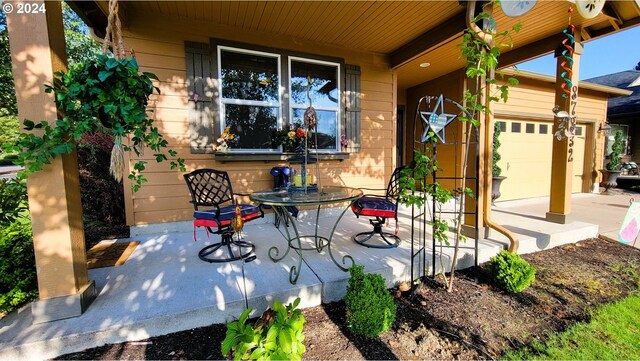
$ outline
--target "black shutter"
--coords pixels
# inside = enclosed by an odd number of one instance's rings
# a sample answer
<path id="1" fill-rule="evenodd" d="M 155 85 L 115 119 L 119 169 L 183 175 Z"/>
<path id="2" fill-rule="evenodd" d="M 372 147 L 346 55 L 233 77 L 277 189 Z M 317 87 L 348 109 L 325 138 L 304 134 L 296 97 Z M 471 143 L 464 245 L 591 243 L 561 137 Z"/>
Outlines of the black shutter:
<path id="1" fill-rule="evenodd" d="M 346 64 L 345 67 L 345 136 L 349 143 L 347 147 L 347 152 L 352 153 L 360 152 L 361 148 L 361 89 L 360 84 L 361 72 L 359 66 Z"/>
<path id="2" fill-rule="evenodd" d="M 190 42 L 185 42 L 186 66 L 188 97 L 188 119 L 189 125 L 190 147 L 192 153 L 209 153 L 213 152 L 212 145 L 214 140 L 213 129 L 213 104 L 212 100 L 213 94 L 212 90 L 210 49 L 209 44 Z"/>

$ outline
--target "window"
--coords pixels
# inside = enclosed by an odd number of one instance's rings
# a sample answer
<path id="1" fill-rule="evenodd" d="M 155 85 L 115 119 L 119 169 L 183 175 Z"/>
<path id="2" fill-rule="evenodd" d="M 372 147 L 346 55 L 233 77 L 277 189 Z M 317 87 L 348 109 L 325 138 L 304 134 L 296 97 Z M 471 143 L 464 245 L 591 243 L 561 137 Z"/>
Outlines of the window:
<path id="1" fill-rule="evenodd" d="M 506 132 L 507 128 L 506 127 L 506 122 L 502 121 L 498 121 L 497 123 L 501 132 Z"/>
<path id="2" fill-rule="evenodd" d="M 232 133 L 236 135 L 234 148 L 248 150 L 263 150 L 270 149 L 271 134 L 278 128 L 281 117 L 280 80 L 280 55 L 226 47 L 218 47 L 220 90 L 220 108 L 222 128 L 230 127 Z"/>
<path id="3" fill-rule="evenodd" d="M 582 136 L 582 127 L 576 127 L 575 130 L 574 135 L 577 136 Z"/>
<path id="4" fill-rule="evenodd" d="M 312 141 L 318 141 L 318 149 L 334 151 L 338 149 L 339 109 L 339 102 L 340 96 L 338 79 L 340 73 L 339 64 L 290 57 L 290 103 L 292 124 L 304 124 L 304 114 L 308 107 L 312 106 L 315 110 L 318 122 L 316 133 L 311 134 Z"/>
<path id="5" fill-rule="evenodd" d="M 526 123 L 525 130 L 526 133 L 533 134 L 535 131 L 535 124 L 531 123 Z"/>
<path id="6" fill-rule="evenodd" d="M 289 56 L 284 52 L 273 53 L 219 45 L 217 48 L 220 103 L 220 132 L 227 126 L 236 137 L 233 151 L 263 151 L 270 152 L 282 150 L 271 145 L 272 133 L 277 130 L 296 125 L 303 126 L 305 112 L 311 105 L 315 110 L 318 121 L 316 131 L 310 135 L 312 141 L 317 141 L 319 151 L 334 152 L 340 150 L 341 112 L 341 63 L 308 58 Z"/>
<path id="7" fill-rule="evenodd" d="M 546 124 L 540 124 L 539 127 L 539 133 L 542 134 L 547 134 L 548 132 L 548 125 Z"/>
<path id="8" fill-rule="evenodd" d="M 511 122 L 511 132 L 514 133 L 520 133 L 521 131 L 521 123 L 517 122 L 513 122 L 512 124 Z"/>

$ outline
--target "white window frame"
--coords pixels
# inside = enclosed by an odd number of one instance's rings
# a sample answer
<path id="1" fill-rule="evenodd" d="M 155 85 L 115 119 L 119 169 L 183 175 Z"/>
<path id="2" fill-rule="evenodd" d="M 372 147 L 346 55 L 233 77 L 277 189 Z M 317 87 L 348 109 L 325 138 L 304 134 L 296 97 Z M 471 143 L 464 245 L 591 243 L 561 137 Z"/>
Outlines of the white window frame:
<path id="1" fill-rule="evenodd" d="M 342 81 L 342 71 L 340 63 L 326 61 L 303 57 L 289 56 L 288 59 L 288 88 L 290 93 L 292 86 L 291 82 L 292 76 L 292 61 L 311 63 L 322 65 L 335 66 L 337 70 L 336 78 L 338 89 L 338 102 L 336 106 L 332 107 L 312 105 L 314 109 L 319 110 L 336 111 L 336 140 L 335 149 L 331 150 L 323 149 L 318 149 L 318 153 L 335 153 L 341 151 L 341 145 L 340 145 L 342 133 L 341 121 L 342 117 Z M 309 106 L 308 104 L 301 106 L 294 105 L 290 99 L 289 106 L 289 118 L 292 122 L 293 118 L 294 109 L 305 109 Z"/>
<path id="2" fill-rule="evenodd" d="M 283 96 L 281 62 L 281 55 L 276 53 L 272 53 L 222 45 L 218 45 L 217 48 L 217 79 L 219 86 L 219 94 L 218 99 L 220 106 L 220 133 L 223 132 L 226 126 L 226 104 L 239 105 L 273 107 L 278 107 L 277 129 L 282 129 L 283 125 L 283 109 L 282 100 Z M 236 99 L 223 98 L 223 84 L 221 76 L 222 72 L 222 60 L 221 53 L 225 51 L 263 56 L 277 59 L 278 79 L 278 102 L 255 101 Z M 259 148 L 250 149 L 244 148 L 233 148 L 232 151 L 240 153 L 243 152 L 280 152 L 277 149 Z"/>

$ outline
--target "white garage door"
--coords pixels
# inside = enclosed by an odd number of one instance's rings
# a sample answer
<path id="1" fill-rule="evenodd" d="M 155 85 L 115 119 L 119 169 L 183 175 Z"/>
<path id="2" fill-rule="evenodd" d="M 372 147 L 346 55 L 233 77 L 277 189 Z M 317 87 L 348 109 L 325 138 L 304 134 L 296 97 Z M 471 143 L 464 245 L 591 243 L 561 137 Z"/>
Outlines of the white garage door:
<path id="1" fill-rule="evenodd" d="M 500 189 L 502 195 L 499 200 L 520 199 L 524 198 L 548 196 L 550 192 L 552 147 L 553 145 L 552 124 L 547 122 L 498 120 L 504 130 L 500 136 L 501 145 L 499 152 L 502 158 L 499 164 L 502 169 L 502 175 L 507 177 Z M 582 191 L 583 177 L 586 127 L 584 124 L 577 124 L 576 135 L 573 139 L 573 168 L 572 189 L 574 193 Z"/>

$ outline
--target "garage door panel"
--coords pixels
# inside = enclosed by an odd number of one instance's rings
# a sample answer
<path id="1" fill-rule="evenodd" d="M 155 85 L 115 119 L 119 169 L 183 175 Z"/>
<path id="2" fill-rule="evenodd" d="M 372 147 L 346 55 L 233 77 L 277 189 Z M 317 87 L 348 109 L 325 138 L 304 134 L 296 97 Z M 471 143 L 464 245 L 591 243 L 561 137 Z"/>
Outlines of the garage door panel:
<path id="1" fill-rule="evenodd" d="M 513 133 L 511 125 L 515 121 L 505 120 L 497 120 L 506 122 L 506 131 L 501 132 L 500 139 L 501 145 L 499 152 L 502 158 L 498 165 L 502 168 L 502 175 L 508 177 L 501 185 L 501 200 L 519 199 L 524 198 L 548 196 L 550 192 L 551 174 L 551 165 L 553 141 L 553 136 L 550 132 L 552 127 L 551 123 L 543 122 L 520 122 L 521 133 Z M 585 141 L 584 137 L 574 137 L 572 192 L 582 192 L 582 178 L 584 159 Z M 527 123 L 534 124 L 534 133 L 525 133 Z M 540 134 L 540 124 L 547 124 L 548 134 Z M 585 129 L 584 125 L 580 125 L 584 134 Z"/>

